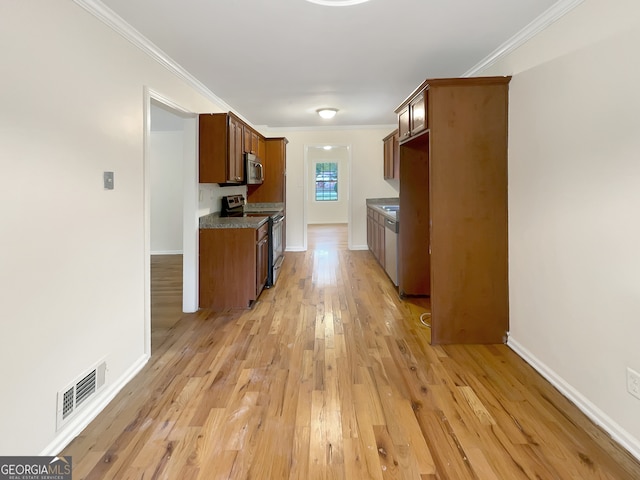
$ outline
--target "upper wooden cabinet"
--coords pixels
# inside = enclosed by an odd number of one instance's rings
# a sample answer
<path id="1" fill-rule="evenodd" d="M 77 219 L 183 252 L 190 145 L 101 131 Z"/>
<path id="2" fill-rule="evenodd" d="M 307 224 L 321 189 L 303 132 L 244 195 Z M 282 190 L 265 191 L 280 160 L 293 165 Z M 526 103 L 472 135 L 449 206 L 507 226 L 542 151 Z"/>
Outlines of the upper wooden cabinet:
<path id="1" fill-rule="evenodd" d="M 260 145 L 260 139 L 261 135 L 250 127 L 245 125 L 244 128 L 244 152 L 254 154 L 260 157 L 259 153 Z"/>
<path id="2" fill-rule="evenodd" d="M 258 185 L 247 185 L 247 201 L 250 203 L 284 203 L 286 200 L 286 146 L 289 142 L 285 137 L 264 138 L 264 155 L 261 157 L 264 165 L 264 180 L 262 184 Z"/>
<path id="3" fill-rule="evenodd" d="M 385 179 L 399 179 L 399 132 L 396 130 L 383 139 L 384 168 L 383 173 Z"/>
<path id="4" fill-rule="evenodd" d="M 431 338 L 433 344 L 460 343 L 505 343 L 509 327 L 508 289 L 507 190 L 508 86 L 511 77 L 474 78 L 426 80 L 396 109 L 400 134 L 399 289 L 401 295 L 429 295 L 431 299 Z"/>
<path id="5" fill-rule="evenodd" d="M 243 145 L 244 125 L 242 121 L 230 113 L 221 113 L 217 114 L 199 114 L 199 183 L 240 184 L 244 183 L 244 154 Z"/>
<path id="6" fill-rule="evenodd" d="M 424 89 L 416 92 L 397 109 L 399 130 L 398 133 L 399 141 L 402 142 L 409 138 L 419 134 L 428 128 L 427 116 L 428 94 L 428 89 Z"/>
<path id="7" fill-rule="evenodd" d="M 428 89 L 415 95 L 409 102 L 409 111 L 410 129 L 411 137 L 418 134 L 427 128 L 427 117 L 426 115 L 427 109 Z"/>
<path id="8" fill-rule="evenodd" d="M 266 148 L 265 139 L 262 135 L 258 135 L 258 140 L 257 155 L 259 158 L 264 159 L 266 154 Z"/>

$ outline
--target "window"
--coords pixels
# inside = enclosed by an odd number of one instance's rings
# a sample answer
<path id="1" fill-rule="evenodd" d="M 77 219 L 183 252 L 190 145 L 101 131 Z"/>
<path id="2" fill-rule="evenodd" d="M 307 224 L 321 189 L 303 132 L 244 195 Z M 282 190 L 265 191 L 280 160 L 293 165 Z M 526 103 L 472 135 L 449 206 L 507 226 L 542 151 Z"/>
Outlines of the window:
<path id="1" fill-rule="evenodd" d="M 334 162 L 324 162 L 322 163 L 316 163 L 315 170 L 315 201 L 338 201 L 338 164 Z"/>

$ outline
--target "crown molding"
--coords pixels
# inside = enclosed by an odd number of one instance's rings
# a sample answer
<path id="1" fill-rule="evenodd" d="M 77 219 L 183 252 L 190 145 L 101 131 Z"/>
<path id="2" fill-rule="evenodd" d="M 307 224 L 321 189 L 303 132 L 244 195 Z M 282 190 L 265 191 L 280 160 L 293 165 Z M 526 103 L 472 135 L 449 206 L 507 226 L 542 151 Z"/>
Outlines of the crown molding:
<path id="1" fill-rule="evenodd" d="M 177 76 L 189 84 L 205 97 L 220 106 L 221 110 L 232 111 L 247 124 L 251 123 L 241 115 L 236 112 L 224 101 L 216 95 L 197 79 L 164 52 L 100 1 L 98 0 L 72 0 L 78 5 L 93 15 L 134 45 Z"/>
<path id="2" fill-rule="evenodd" d="M 495 63 L 502 57 L 513 51 L 541 32 L 553 23 L 581 4 L 585 0 L 560 0 L 548 9 L 524 28 L 504 43 L 482 60 L 462 75 L 462 77 L 471 77 L 478 74 Z"/>
<path id="3" fill-rule="evenodd" d="M 265 126 L 265 131 L 275 134 L 277 133 L 296 132 L 344 131 L 347 130 L 388 130 L 390 131 L 398 128 L 398 124 L 386 124 L 384 125 L 345 125 L 323 126 L 316 126 L 276 127 L 271 127 Z"/>

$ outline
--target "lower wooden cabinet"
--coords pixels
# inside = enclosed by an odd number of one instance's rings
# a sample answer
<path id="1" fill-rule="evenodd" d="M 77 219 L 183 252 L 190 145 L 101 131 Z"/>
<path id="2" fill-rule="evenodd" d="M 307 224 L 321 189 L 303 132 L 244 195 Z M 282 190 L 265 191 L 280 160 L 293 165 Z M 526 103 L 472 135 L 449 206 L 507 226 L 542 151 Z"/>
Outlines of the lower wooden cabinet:
<path id="1" fill-rule="evenodd" d="M 200 229 L 199 236 L 199 308 L 221 309 L 228 308 L 248 308 L 259 296 L 266 283 L 268 274 L 268 239 L 267 232 L 268 226 L 266 223 L 258 228 L 222 228 Z"/>
<path id="2" fill-rule="evenodd" d="M 268 224 L 265 224 L 257 230 L 256 257 L 256 299 L 264 287 L 268 279 L 269 269 L 269 254 L 268 231 Z"/>
<path id="3" fill-rule="evenodd" d="M 385 227 L 384 216 L 369 206 L 367 209 L 367 241 L 368 247 L 380 265 L 385 269 Z"/>

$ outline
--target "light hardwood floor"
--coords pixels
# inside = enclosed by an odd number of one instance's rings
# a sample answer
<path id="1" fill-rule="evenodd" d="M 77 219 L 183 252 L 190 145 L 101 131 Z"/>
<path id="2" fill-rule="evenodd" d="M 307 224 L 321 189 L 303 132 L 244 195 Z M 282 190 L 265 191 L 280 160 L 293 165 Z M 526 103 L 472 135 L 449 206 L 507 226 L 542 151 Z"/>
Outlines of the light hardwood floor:
<path id="1" fill-rule="evenodd" d="M 152 340 L 152 354 L 158 345 L 162 343 L 171 333 L 170 329 L 182 318 L 183 270 L 183 255 L 151 255 L 151 318 Z"/>
<path id="2" fill-rule="evenodd" d="M 502 479 L 595 479 L 628 480 L 640 478 L 640 466 L 505 345 L 430 347 L 428 330 L 418 320 L 428 306 L 424 301 L 401 302 L 387 277 L 368 251 L 348 251 L 344 226 L 309 227 L 308 252 L 288 253 L 276 287 L 264 291 L 253 309 L 183 315 L 159 337 L 149 364 L 62 454 L 73 456 L 74 479 L 421 479 Z"/>

